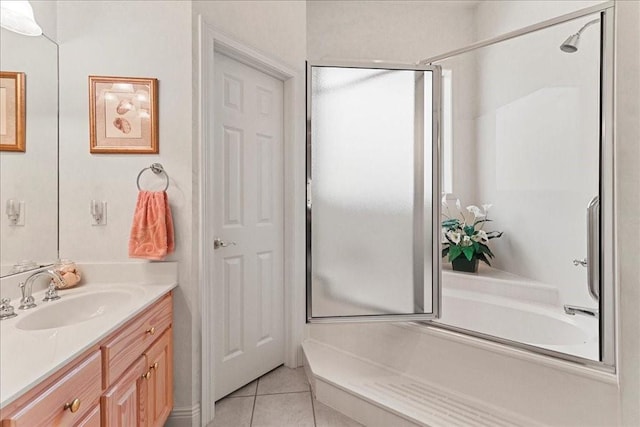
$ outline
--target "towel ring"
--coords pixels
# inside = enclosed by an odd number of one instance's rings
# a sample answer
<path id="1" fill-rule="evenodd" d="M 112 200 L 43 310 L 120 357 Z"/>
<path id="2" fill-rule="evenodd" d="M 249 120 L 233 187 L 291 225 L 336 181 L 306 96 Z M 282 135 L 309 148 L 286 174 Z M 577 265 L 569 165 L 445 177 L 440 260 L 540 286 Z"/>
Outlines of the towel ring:
<path id="1" fill-rule="evenodd" d="M 150 166 L 142 169 L 137 176 L 136 182 L 138 190 L 141 191 L 140 182 L 140 178 L 143 173 L 147 170 L 151 170 L 156 175 L 164 174 L 166 181 L 165 187 L 163 191 L 167 190 L 169 186 L 169 178 L 161 163 L 154 163 Z"/>

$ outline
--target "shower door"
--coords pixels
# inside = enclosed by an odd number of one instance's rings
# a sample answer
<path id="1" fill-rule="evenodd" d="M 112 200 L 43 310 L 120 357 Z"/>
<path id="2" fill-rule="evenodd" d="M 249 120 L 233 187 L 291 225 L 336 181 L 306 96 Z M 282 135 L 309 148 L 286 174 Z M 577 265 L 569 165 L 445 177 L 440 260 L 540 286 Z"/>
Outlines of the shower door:
<path id="1" fill-rule="evenodd" d="M 438 136 L 440 68 L 431 66 L 402 66 L 378 63 L 367 65 L 314 63 L 307 66 L 307 318 L 311 322 L 382 320 L 426 320 L 438 317 L 440 304 L 439 209 L 439 161 Z"/>

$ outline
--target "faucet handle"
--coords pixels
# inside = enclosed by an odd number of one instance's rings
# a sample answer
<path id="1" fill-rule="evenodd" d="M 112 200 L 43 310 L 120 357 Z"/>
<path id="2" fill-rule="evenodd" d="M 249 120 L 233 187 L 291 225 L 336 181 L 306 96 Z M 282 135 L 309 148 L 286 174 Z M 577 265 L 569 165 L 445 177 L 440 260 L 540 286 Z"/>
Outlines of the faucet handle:
<path id="1" fill-rule="evenodd" d="M 20 282 L 18 286 L 20 289 L 22 297 L 22 299 L 24 299 L 26 295 L 26 282 Z"/>
<path id="2" fill-rule="evenodd" d="M 55 285 L 54 281 L 52 280 L 49 285 L 44 298 L 43 299 L 44 302 L 56 300 L 61 298 L 58 294 Z"/>
<path id="3" fill-rule="evenodd" d="M 14 310 L 14 307 L 10 304 L 11 300 L 10 298 L 2 298 L 0 301 L 0 320 L 2 320 L 10 318 L 17 316 L 17 315 Z"/>
<path id="4" fill-rule="evenodd" d="M 21 291 L 22 297 L 20 301 L 19 309 L 24 310 L 32 308 L 36 306 L 35 301 L 35 300 L 32 295 L 27 295 L 26 286 L 26 282 L 21 282 L 19 285 Z"/>

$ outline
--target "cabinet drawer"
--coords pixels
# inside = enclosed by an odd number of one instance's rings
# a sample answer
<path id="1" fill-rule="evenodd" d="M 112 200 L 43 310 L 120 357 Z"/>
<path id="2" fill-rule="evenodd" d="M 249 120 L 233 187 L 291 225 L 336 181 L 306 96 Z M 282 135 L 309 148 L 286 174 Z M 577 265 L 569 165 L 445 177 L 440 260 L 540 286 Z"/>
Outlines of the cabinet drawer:
<path id="1" fill-rule="evenodd" d="M 3 421 L 3 426 L 24 427 L 57 425 L 68 426 L 78 424 L 82 425 L 83 417 L 91 412 L 99 402 L 101 391 L 101 352 L 96 351 L 81 362 L 42 392 L 34 395 L 29 404 L 25 405 L 17 412 Z M 72 403 L 75 399 L 79 399 L 79 406 L 75 412 L 71 412 L 71 408 L 65 410 L 65 405 Z"/>
<path id="2" fill-rule="evenodd" d="M 103 358 L 103 387 L 106 388 L 121 376 L 134 361 L 136 361 L 153 342 L 158 337 L 171 325 L 172 317 L 172 298 L 170 293 L 159 302 L 137 317 L 117 333 L 101 347 Z"/>

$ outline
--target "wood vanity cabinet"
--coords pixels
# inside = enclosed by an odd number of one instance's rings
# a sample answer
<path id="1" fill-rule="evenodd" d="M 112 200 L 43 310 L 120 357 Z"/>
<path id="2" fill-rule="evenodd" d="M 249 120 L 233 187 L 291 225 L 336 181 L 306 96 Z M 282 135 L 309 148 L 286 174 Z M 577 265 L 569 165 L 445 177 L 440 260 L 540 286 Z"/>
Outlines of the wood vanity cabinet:
<path id="1" fill-rule="evenodd" d="M 53 378 L 46 380 L 43 388 L 26 393 L 20 400 L 22 404 L 14 408 L 10 416 L 4 417 L 4 408 L 2 427 L 28 427 L 49 425 L 62 426 L 79 425 L 83 420 L 84 416 L 98 405 L 102 389 L 100 385 L 101 376 L 100 361 L 100 351 L 93 350 L 88 356 L 84 356 L 80 361 L 74 361 L 71 368 L 60 374 L 54 374 Z"/>
<path id="2" fill-rule="evenodd" d="M 165 296 L 63 368 L 3 409 L 1 427 L 61 426 L 88 427 L 100 426 L 111 427 L 119 426 L 126 427 L 136 426 L 147 427 L 163 426 L 171 412 L 173 401 L 172 295 L 169 293 Z"/>

